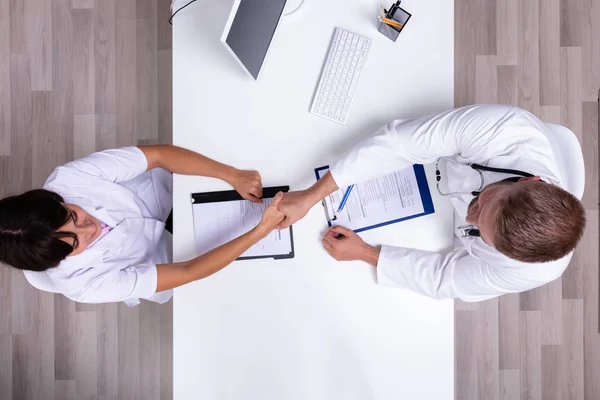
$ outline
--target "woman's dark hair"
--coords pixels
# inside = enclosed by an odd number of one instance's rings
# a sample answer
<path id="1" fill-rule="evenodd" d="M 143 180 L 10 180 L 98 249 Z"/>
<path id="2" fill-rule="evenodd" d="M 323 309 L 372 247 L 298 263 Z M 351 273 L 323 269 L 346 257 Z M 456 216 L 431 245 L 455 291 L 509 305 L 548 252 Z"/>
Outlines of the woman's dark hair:
<path id="1" fill-rule="evenodd" d="M 25 193 L 0 200 L 0 261 L 22 270 L 43 271 L 56 266 L 72 252 L 74 247 L 60 238 L 72 237 L 75 245 L 78 236 L 70 232 L 57 232 L 58 229 L 70 221 L 71 217 L 70 211 L 62 205 L 64 201 L 61 196 L 53 192 L 41 189 L 36 189 Z"/>

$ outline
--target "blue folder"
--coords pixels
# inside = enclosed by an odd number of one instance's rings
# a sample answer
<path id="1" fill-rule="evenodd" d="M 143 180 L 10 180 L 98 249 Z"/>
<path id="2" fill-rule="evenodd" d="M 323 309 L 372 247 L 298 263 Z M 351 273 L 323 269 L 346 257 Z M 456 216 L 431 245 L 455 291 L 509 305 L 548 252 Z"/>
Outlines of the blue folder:
<path id="1" fill-rule="evenodd" d="M 431 214 L 433 214 L 435 211 L 424 168 L 422 164 L 414 164 L 413 166 L 420 194 L 424 212 L 406 217 L 383 222 L 373 225 L 360 228 L 353 231 L 356 233 L 392 224 L 411 219 Z M 317 180 L 320 180 L 319 172 L 330 168 L 328 166 L 324 166 L 315 169 L 315 175 Z M 328 225 L 332 226 L 331 221 L 328 221 Z"/>

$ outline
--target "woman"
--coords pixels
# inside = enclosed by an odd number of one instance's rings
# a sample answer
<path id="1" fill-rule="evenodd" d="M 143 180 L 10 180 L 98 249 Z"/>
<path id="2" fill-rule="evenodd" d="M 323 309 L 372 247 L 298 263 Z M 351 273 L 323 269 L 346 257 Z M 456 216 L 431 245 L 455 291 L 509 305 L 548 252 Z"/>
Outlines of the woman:
<path id="1" fill-rule="evenodd" d="M 254 229 L 232 241 L 192 260 L 176 263 L 172 263 L 172 235 L 165 230 L 165 222 L 172 208 L 172 173 L 212 177 L 224 180 L 231 184 L 242 197 L 253 202 L 261 202 L 262 190 L 259 172 L 238 170 L 182 148 L 168 145 L 123 148 L 99 152 L 57 168 L 48 179 L 43 188 L 0 200 L 0 261 L 31 274 L 46 274 L 59 291 L 74 301 L 92 303 L 123 301 L 130 305 L 139 304 L 139 297 L 164 304 L 172 295 L 171 289 L 208 276 L 222 269 L 274 229 L 284 217 L 276 208 L 282 194 L 278 194 L 270 206 L 264 211 L 262 220 Z"/>

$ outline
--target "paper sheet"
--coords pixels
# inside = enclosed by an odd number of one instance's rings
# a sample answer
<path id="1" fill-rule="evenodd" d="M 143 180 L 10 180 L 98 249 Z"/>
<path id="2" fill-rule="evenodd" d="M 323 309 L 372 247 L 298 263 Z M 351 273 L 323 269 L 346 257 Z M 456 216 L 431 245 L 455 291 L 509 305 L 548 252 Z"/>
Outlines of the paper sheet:
<path id="1" fill-rule="evenodd" d="M 355 185 L 342 211 L 338 212 L 339 205 L 347 188 L 345 187 L 333 193 L 324 199 L 326 212 L 333 226 L 343 226 L 353 230 L 357 230 L 424 213 L 424 208 L 414 169 L 411 167 L 404 170 L 363 182 Z M 319 178 L 327 173 L 328 169 L 318 170 Z"/>
<path id="2" fill-rule="evenodd" d="M 197 203 L 192 205 L 193 213 L 196 249 L 199 256 L 238 237 L 254 228 L 260 222 L 263 211 L 272 202 L 272 198 L 263 199 L 262 205 L 245 200 L 239 200 L 205 203 Z M 240 258 L 280 255 L 289 255 L 292 251 L 292 244 L 290 228 L 279 231 L 275 230 L 266 237 L 247 250 Z"/>

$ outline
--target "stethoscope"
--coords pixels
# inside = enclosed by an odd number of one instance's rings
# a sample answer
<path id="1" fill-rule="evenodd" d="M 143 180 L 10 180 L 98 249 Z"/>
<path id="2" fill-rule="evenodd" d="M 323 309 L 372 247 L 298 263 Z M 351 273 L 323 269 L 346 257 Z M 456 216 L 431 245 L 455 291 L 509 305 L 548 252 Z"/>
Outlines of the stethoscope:
<path id="1" fill-rule="evenodd" d="M 436 182 L 437 190 L 441 196 L 449 196 L 454 197 L 466 195 L 471 195 L 475 197 L 479 196 L 485 185 L 485 181 L 483 171 L 509 174 L 518 175 L 501 181 L 512 182 L 517 182 L 524 177 L 534 177 L 534 175 L 527 172 L 513 169 L 500 168 L 496 168 L 473 163 L 462 163 L 447 157 L 441 157 L 436 160 L 435 166 Z M 447 192 L 445 193 L 440 189 L 441 173 L 439 169 L 439 165 L 441 158 L 451 162 L 471 167 L 473 170 L 477 171 L 480 177 L 480 185 L 475 191 L 467 192 Z M 455 228 L 459 230 L 462 238 L 475 237 L 480 237 L 479 229 L 472 225 L 462 225 Z"/>

